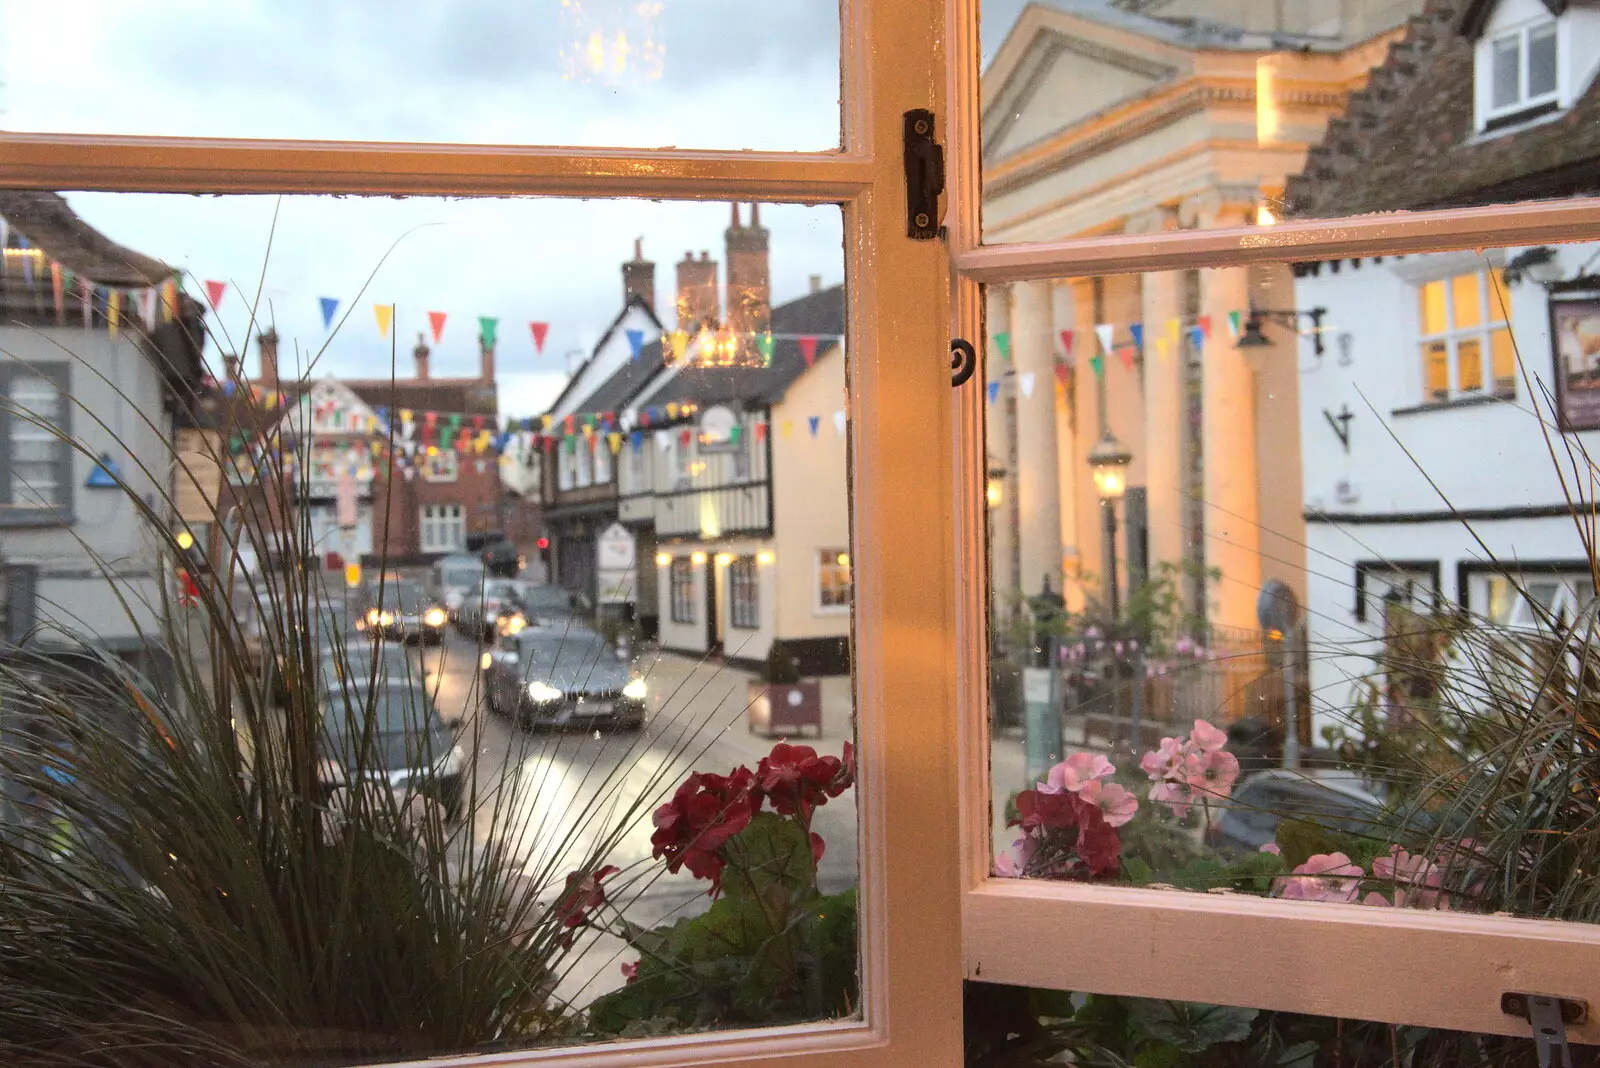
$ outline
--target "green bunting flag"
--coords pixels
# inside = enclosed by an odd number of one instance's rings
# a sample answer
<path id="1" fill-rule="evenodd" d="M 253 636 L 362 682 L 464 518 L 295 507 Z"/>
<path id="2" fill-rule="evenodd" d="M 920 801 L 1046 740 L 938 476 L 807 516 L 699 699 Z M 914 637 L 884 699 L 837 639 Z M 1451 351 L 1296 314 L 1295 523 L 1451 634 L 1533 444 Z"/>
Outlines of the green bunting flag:
<path id="1" fill-rule="evenodd" d="M 759 350 L 765 363 L 769 365 L 772 359 L 774 348 L 774 339 L 770 333 L 762 333 L 757 340 Z"/>
<path id="2" fill-rule="evenodd" d="M 498 322 L 498 318 L 489 316 L 479 316 L 481 340 L 490 347 L 495 346 Z"/>
<path id="3" fill-rule="evenodd" d="M 1090 358 L 1090 364 L 1094 374 L 1097 378 L 1103 376 L 1104 360 L 1102 356 L 1098 354 Z"/>
<path id="4" fill-rule="evenodd" d="M 994 335 L 994 340 L 1000 352 L 1003 359 L 1011 360 L 1011 336 L 1009 332 L 1003 332 L 998 334 Z"/>
<path id="5" fill-rule="evenodd" d="M 1241 312 L 1236 310 L 1228 312 L 1228 320 L 1231 337 L 1236 340 L 1240 337 L 1241 329 Z"/>

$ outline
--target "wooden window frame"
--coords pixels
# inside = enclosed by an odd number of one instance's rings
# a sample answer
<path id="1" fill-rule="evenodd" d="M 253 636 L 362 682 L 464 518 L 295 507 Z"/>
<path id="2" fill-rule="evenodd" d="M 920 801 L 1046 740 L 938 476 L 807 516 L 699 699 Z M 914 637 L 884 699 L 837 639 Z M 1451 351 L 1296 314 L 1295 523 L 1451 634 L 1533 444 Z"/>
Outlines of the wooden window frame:
<path id="1" fill-rule="evenodd" d="M 79 489 L 74 479 L 75 451 L 69 443 L 73 432 L 72 369 L 70 364 L 59 362 L 37 363 L 7 361 L 0 364 L 0 528 L 67 525 L 74 522 L 76 496 Z M 45 379 L 54 386 L 58 395 L 59 419 L 53 426 L 64 436 L 53 443 L 57 500 L 52 504 L 37 503 L 37 495 L 25 487 L 19 489 L 11 463 L 11 436 L 14 422 L 30 422 L 25 414 L 13 411 L 12 394 L 15 381 L 25 378 Z"/>
<path id="2" fill-rule="evenodd" d="M 690 625 L 699 622 L 698 606 L 701 599 L 697 594 L 694 563 L 689 556 L 674 556 L 669 564 L 668 573 L 669 612 L 671 621 L 675 624 Z"/>
<path id="3" fill-rule="evenodd" d="M 1517 989 L 1591 997 L 1600 995 L 1600 925 L 1251 898 L 991 877 L 992 804 L 988 756 L 987 581 L 958 584 L 958 702 L 961 712 L 963 860 L 963 947 L 966 978 L 1045 988 L 1209 1002 L 1365 1020 L 1527 1036 L 1527 1024 L 1500 1011 L 1500 993 Z M 1588 198 L 1223 228 L 1096 236 L 1064 241 L 986 245 L 982 243 L 977 0 L 947 0 L 951 66 L 948 164 L 951 197 L 946 219 L 953 268 L 953 337 L 984 338 L 983 284 L 1018 281 L 1600 240 L 1600 199 Z M 984 375 L 981 367 L 972 386 L 956 394 L 957 575 L 986 577 Z M 1600 1020 L 1568 1030 L 1573 1041 L 1600 1044 Z"/>
<path id="4" fill-rule="evenodd" d="M 728 591 L 728 617 L 730 629 L 759 630 L 761 626 L 761 572 L 756 555 L 740 555 L 731 560 L 727 569 Z"/>

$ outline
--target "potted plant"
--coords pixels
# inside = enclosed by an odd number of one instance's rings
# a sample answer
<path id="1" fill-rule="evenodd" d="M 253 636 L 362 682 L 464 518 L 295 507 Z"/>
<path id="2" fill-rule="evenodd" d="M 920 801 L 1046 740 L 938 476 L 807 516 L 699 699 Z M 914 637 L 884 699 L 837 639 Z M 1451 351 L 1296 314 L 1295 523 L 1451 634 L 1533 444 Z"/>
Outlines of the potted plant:
<path id="1" fill-rule="evenodd" d="M 773 640 L 759 678 L 749 684 L 747 707 L 750 731 L 769 737 L 796 733 L 807 727 L 814 728 L 820 738 L 822 729 L 820 679 L 803 679 L 796 659 L 781 640 Z"/>

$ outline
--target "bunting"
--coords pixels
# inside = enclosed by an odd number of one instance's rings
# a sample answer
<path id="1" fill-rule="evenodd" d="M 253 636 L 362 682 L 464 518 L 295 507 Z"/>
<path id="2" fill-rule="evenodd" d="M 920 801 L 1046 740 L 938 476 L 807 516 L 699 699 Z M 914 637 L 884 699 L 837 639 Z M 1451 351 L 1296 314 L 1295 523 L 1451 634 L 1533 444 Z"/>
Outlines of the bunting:
<path id="1" fill-rule="evenodd" d="M 993 404 L 997 402 L 1000 388 L 1000 381 L 991 381 L 987 383 L 987 390 L 989 402 Z"/>
<path id="2" fill-rule="evenodd" d="M 1024 397 L 1031 398 L 1035 389 L 1036 377 L 1032 371 L 1019 376 L 1019 384 Z"/>
<path id="3" fill-rule="evenodd" d="M 395 310 L 395 305 L 375 304 L 373 308 L 379 333 L 381 338 L 388 338 L 389 336 Z"/>
<path id="4" fill-rule="evenodd" d="M 1069 361 L 1073 358 L 1074 334 L 1072 330 L 1062 330 L 1059 334 L 1065 356 Z"/>
<path id="5" fill-rule="evenodd" d="M 1011 336 L 1009 332 L 1002 332 L 994 335 L 995 344 L 1004 360 L 1011 360 Z"/>
<path id="6" fill-rule="evenodd" d="M 1129 329 L 1133 345 L 1138 355 L 1142 355 L 1144 346 L 1144 328 L 1142 323 L 1130 324 Z"/>
<path id="7" fill-rule="evenodd" d="M 532 322 L 529 324 L 537 355 L 542 355 L 549 329 L 549 322 Z"/>
<path id="8" fill-rule="evenodd" d="M 1109 355 L 1113 350 L 1115 328 L 1113 324 L 1097 324 L 1094 329 L 1099 343 L 1101 355 Z"/>
<path id="9" fill-rule="evenodd" d="M 640 359 L 644 344 L 644 331 L 637 329 L 627 329 L 625 334 L 630 347 L 632 360 Z"/>
<path id="10" fill-rule="evenodd" d="M 845 434 L 848 416 L 846 411 L 842 410 L 836 410 L 833 416 L 833 419 L 836 431 L 841 436 Z"/>
<path id="11" fill-rule="evenodd" d="M 496 343 L 498 323 L 498 318 L 490 316 L 478 316 L 480 327 L 480 341 L 492 348 Z"/>
<path id="12" fill-rule="evenodd" d="M 1090 364 L 1093 373 L 1097 379 L 1102 377 L 1104 373 L 1104 357 L 1098 354 L 1091 357 Z"/>
<path id="13" fill-rule="evenodd" d="M 1236 342 L 1239 338 L 1241 334 L 1242 313 L 1236 310 L 1228 312 L 1227 319 L 1231 338 Z"/>
<path id="14" fill-rule="evenodd" d="M 219 310 L 220 304 L 226 293 L 227 287 L 225 281 L 213 280 L 205 280 L 204 287 L 208 302 L 213 311 Z"/>
<path id="15" fill-rule="evenodd" d="M 428 316 L 433 340 L 436 345 L 440 343 L 448 314 L 441 311 L 429 311 Z"/>
<path id="16" fill-rule="evenodd" d="M 327 297 L 320 297 L 319 301 L 324 329 L 329 330 L 340 302 L 337 298 Z"/>
<path id="17" fill-rule="evenodd" d="M 818 432 L 820 424 L 820 416 L 813 415 L 808 417 L 808 423 L 811 436 L 815 438 Z"/>
<path id="18" fill-rule="evenodd" d="M 797 340 L 807 368 L 813 367 L 816 356 L 818 341 L 817 336 L 802 336 Z"/>

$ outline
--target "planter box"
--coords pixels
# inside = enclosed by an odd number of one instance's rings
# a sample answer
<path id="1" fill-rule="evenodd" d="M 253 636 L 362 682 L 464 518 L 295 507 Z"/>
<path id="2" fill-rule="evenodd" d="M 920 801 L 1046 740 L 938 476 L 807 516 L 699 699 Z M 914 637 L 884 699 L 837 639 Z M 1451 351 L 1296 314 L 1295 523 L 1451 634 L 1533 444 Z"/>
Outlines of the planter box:
<path id="1" fill-rule="evenodd" d="M 751 732 L 769 737 L 798 734 L 806 727 L 814 728 L 818 737 L 822 734 L 820 680 L 808 679 L 792 684 L 772 685 L 756 682 L 748 685 L 748 724 Z"/>

